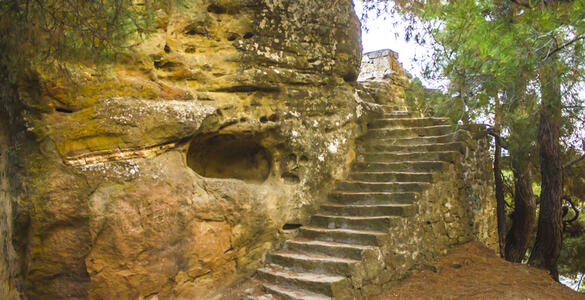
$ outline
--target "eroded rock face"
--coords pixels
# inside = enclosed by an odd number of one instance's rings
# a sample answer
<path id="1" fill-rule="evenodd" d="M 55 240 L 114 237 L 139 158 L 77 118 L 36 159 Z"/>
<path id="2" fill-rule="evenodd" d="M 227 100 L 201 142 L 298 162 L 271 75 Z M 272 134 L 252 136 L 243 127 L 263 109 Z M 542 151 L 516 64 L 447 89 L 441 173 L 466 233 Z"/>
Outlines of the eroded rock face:
<path id="1" fill-rule="evenodd" d="M 2 201 L 14 206 L 0 211 L 14 211 L 14 253 L 10 267 L 22 292 L 30 299 L 53 299 L 76 298 L 111 299 L 202 299 L 221 294 L 223 288 L 252 274 L 268 250 L 279 244 L 285 223 L 305 223 L 334 179 L 344 176 L 353 155 L 354 139 L 361 131 L 360 120 L 366 113 L 356 104 L 354 82 L 357 77 L 361 53 L 359 23 L 353 11 L 352 1 L 280 0 L 192 0 L 183 9 L 159 13 L 160 28 L 117 65 L 99 69 L 70 67 L 71 77 L 41 71 L 38 77 L 18 87 L 19 97 L 11 97 L 15 105 L 5 109 L 24 117 L 25 127 L 4 126 L 0 133 L 10 139 L 13 167 L 3 167 L 12 176 L 22 176 L 22 187 L 14 186 L 10 196 L 2 195 Z"/>

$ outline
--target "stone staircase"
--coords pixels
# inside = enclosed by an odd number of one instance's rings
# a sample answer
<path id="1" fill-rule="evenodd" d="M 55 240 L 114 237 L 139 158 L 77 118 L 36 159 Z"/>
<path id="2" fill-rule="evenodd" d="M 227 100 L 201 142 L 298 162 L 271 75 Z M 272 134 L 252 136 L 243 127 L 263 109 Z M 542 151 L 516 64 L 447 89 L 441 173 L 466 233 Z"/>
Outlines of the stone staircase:
<path id="1" fill-rule="evenodd" d="M 257 276 L 263 283 L 264 290 L 282 299 L 350 299 L 363 298 L 365 293 L 360 290 L 368 279 L 379 276 L 380 271 L 378 267 L 387 248 L 391 248 L 389 234 L 397 219 L 412 217 L 417 211 L 416 202 L 419 194 L 431 185 L 434 173 L 439 172 L 455 160 L 462 146 L 446 119 L 417 117 L 408 112 L 392 111 L 392 107 L 385 107 L 386 112 L 368 123 L 368 132 L 358 142 L 358 156 L 347 179 L 336 182 L 336 188 L 328 195 L 328 201 L 322 205 L 318 213 L 312 216 L 310 225 L 300 227 L 298 236 L 285 242 L 283 248 L 268 255 L 265 267 L 257 271 Z"/>

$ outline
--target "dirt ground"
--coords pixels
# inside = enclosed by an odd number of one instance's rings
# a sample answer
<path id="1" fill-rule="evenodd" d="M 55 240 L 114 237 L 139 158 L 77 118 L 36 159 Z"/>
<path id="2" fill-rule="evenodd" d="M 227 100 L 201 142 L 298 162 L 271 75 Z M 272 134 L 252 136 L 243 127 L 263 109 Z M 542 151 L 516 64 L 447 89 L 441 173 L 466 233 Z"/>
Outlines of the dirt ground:
<path id="1" fill-rule="evenodd" d="M 453 249 L 445 256 L 428 265 L 423 271 L 414 274 L 387 291 L 372 300 L 401 299 L 521 299 L 581 299 L 585 300 L 585 294 L 578 293 L 551 279 L 545 271 L 524 265 L 511 263 L 500 258 L 491 250 L 476 242 L 471 242 Z"/>

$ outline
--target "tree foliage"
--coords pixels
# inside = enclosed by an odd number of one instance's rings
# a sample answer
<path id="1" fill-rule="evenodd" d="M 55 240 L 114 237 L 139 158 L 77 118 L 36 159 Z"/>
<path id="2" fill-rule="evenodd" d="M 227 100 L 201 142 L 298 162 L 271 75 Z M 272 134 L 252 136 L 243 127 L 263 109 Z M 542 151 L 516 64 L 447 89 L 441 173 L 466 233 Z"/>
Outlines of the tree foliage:
<path id="1" fill-rule="evenodd" d="M 175 0 L 152 1 L 148 0 L 137 1 L 129 0 L 94 0 L 90 1 L 80 0 L 0 0 L 0 76 L 9 77 L 13 82 L 23 71 L 35 66 L 49 66 L 57 63 L 100 62 L 113 59 L 116 54 L 129 51 L 136 42 L 155 29 L 157 11 L 170 9 L 179 2 Z"/>
<path id="2" fill-rule="evenodd" d="M 492 123 L 496 135 L 504 135 L 511 158 L 517 194 L 519 184 L 523 184 L 525 197 L 516 198 L 514 218 L 520 218 L 518 208 L 524 207 L 523 213 L 525 217 L 535 213 L 529 202 L 531 195 L 531 179 L 525 180 L 532 164 L 538 157 L 533 154 L 540 153 L 541 179 L 542 183 L 540 217 L 536 245 L 532 252 L 531 262 L 548 269 L 555 278 L 560 236 L 556 232 L 561 228 L 561 193 L 571 193 L 569 189 L 562 190 L 563 171 L 561 157 L 569 145 L 574 144 L 583 123 L 583 107 L 582 90 L 585 73 L 585 0 L 559 1 L 464 0 L 446 1 L 427 0 L 417 1 L 396 0 L 396 4 L 400 11 L 410 15 L 405 19 L 425 24 L 425 33 L 434 40 L 433 62 L 427 68 L 427 75 L 431 77 L 444 76 L 450 80 L 447 102 L 462 103 L 462 107 L 451 105 L 461 112 L 460 119 L 464 122 L 479 118 Z M 532 229 L 530 222 L 520 222 L 522 232 L 529 236 Z M 559 138 L 564 140 L 564 148 L 560 148 Z M 523 257 L 521 250 L 513 261 Z M 366 0 L 368 4 L 381 0 Z M 540 123 L 540 131 L 535 127 Z"/>

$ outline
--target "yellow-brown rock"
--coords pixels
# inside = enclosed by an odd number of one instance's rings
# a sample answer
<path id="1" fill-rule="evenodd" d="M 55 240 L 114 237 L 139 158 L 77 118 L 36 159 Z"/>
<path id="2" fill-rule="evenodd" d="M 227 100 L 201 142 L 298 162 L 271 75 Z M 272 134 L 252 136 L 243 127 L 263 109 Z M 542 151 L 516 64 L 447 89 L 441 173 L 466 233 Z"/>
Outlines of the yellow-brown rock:
<path id="1" fill-rule="evenodd" d="M 6 260 L 0 266 L 0 292 L 9 299 L 20 293 L 28 299 L 203 299 L 220 296 L 224 288 L 250 276 L 268 251 L 280 243 L 285 223 L 303 223 L 319 204 L 334 178 L 343 176 L 353 155 L 353 140 L 361 131 L 362 110 L 356 109 L 355 86 L 361 56 L 360 25 L 353 11 L 352 1 L 290 0 L 186 0 L 186 7 L 159 14 L 160 27 L 117 64 L 103 67 L 68 66 L 69 76 L 43 71 L 17 88 L 18 94 L 3 93 L 2 125 L 0 132 L 3 144 L 12 145 L 2 152 L 1 169 L 15 183 L 0 195 L 0 223 Z"/>

